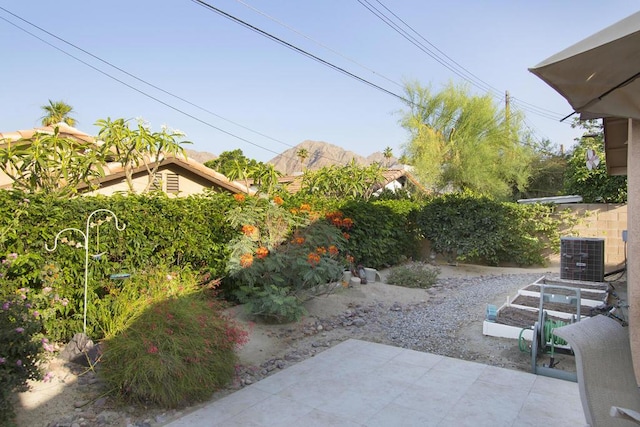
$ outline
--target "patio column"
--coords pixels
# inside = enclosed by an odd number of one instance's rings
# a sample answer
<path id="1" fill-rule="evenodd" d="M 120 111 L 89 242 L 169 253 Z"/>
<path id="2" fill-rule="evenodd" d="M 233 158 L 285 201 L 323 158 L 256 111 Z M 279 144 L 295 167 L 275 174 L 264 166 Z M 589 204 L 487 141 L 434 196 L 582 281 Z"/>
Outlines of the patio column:
<path id="1" fill-rule="evenodd" d="M 627 172 L 628 186 L 628 213 L 627 226 L 628 230 L 627 253 L 627 285 L 629 308 L 629 332 L 636 379 L 640 385 L 640 121 L 629 119 Z"/>

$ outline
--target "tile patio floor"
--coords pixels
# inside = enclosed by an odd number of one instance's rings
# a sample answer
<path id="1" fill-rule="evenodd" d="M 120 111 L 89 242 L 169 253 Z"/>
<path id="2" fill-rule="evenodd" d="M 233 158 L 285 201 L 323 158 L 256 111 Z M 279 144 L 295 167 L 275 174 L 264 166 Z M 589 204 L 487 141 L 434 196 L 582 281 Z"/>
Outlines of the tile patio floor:
<path id="1" fill-rule="evenodd" d="M 283 370 L 221 399 L 210 403 L 170 423 L 169 427 L 260 426 L 310 427 L 315 426 L 391 426 L 543 426 L 547 425 L 582 426 L 586 424 L 576 383 L 396 347 L 356 340 L 348 340 L 304 361 Z"/>

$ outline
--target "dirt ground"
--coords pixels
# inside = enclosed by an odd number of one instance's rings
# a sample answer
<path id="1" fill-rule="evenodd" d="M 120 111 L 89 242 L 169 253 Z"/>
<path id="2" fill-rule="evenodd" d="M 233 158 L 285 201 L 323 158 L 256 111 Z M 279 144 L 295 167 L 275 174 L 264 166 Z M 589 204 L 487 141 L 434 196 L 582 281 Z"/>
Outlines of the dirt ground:
<path id="1" fill-rule="evenodd" d="M 387 285 L 383 282 L 387 272 L 381 271 L 382 282 L 369 283 L 365 286 L 348 288 L 327 296 L 322 296 L 308 302 L 306 306 L 308 314 L 302 323 L 339 315 L 357 305 L 364 306 L 381 301 L 388 305 L 398 303 L 402 305 L 423 302 L 439 297 L 438 293 L 428 292 L 423 289 L 414 289 Z M 483 322 L 479 319 L 459 333 L 460 341 L 465 346 L 466 354 L 474 354 L 473 360 L 483 363 L 526 371 L 531 371 L 531 359 L 529 353 L 520 351 L 516 340 L 492 337 L 483 335 Z M 253 324 L 240 309 L 236 308 L 232 316 L 251 329 L 249 342 L 240 350 L 239 354 L 242 364 L 259 365 L 266 360 L 279 357 L 292 348 L 291 332 L 292 325 L 277 325 Z M 552 264 L 548 267 L 536 268 L 493 267 L 461 264 L 456 266 L 446 265 L 438 265 L 440 271 L 439 278 L 447 278 L 509 274 L 538 273 L 542 276 L 547 273 L 558 273 L 558 266 Z M 339 328 L 323 332 L 324 339 L 338 341 L 353 337 L 352 331 Z M 507 295 L 486 302 L 498 306 L 505 302 Z M 575 369 L 573 358 L 568 357 L 566 369 Z M 385 343 L 377 337 L 370 337 L 363 331 L 364 339 Z M 296 341 L 299 347 L 305 338 L 298 337 Z M 308 340 L 316 339 L 310 336 Z"/>
<path id="2" fill-rule="evenodd" d="M 323 319 L 338 316 L 355 306 L 361 306 L 381 302 L 391 305 L 397 303 L 402 305 L 423 302 L 438 297 L 438 292 L 387 285 L 383 283 L 387 272 L 381 271 L 382 282 L 342 289 L 330 295 L 317 297 L 306 304 L 308 315 L 299 322 L 285 325 L 254 323 L 239 306 L 229 310 L 229 314 L 249 331 L 249 342 L 239 350 L 240 363 L 245 366 L 263 366 L 267 361 L 282 358 L 293 349 L 304 346 L 311 347 L 311 340 L 317 340 L 317 333 L 309 334 L 305 328 L 316 319 Z M 75 407 L 85 400 L 92 384 L 78 387 L 78 372 L 72 371 L 66 364 L 54 362 L 48 369 L 54 374 L 54 382 L 34 384 L 31 391 L 19 395 L 18 426 L 46 426 L 48 421 L 57 420 L 73 412 Z M 460 342 L 465 346 L 467 356 L 478 362 L 526 371 L 531 370 L 531 359 L 529 354 L 519 350 L 516 340 L 487 337 L 482 334 L 482 319 L 459 333 Z M 448 278 L 505 274 L 538 273 L 558 272 L 558 267 L 553 265 L 546 268 L 517 268 L 491 267 L 463 264 L 456 266 L 440 265 L 440 278 Z M 361 338 L 352 334 L 352 328 L 334 328 L 321 333 L 323 341 L 334 344 L 348 338 Z M 576 369 L 570 357 L 559 361 L 562 369 Z M 500 306 L 506 296 L 498 300 L 487 302 Z M 362 338 L 385 343 L 375 337 L 369 337 L 365 334 Z"/>

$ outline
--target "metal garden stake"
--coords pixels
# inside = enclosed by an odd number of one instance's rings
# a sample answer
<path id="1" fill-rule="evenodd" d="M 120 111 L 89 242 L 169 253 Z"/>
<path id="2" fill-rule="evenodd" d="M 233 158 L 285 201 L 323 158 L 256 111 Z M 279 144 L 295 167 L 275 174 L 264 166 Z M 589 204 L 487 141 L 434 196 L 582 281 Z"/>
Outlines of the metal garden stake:
<path id="1" fill-rule="evenodd" d="M 45 242 L 45 249 L 50 252 L 56 250 L 59 238 L 61 234 L 67 231 L 71 231 L 80 233 L 84 239 L 83 245 L 77 247 L 82 247 L 85 251 L 84 291 L 84 302 L 83 325 L 83 331 L 86 335 L 87 302 L 88 282 L 89 250 L 89 240 L 90 234 L 89 232 L 90 226 L 98 226 L 97 234 L 96 232 L 99 246 L 99 229 L 100 223 L 91 223 L 92 218 L 96 213 L 104 212 L 111 216 L 111 217 L 107 216 L 106 220 L 110 222 L 112 216 L 115 221 L 115 226 L 117 230 L 122 231 L 125 229 L 126 225 L 119 226 L 117 217 L 111 210 L 105 209 L 97 209 L 89 215 L 86 221 L 86 228 L 84 232 L 77 228 L 66 228 L 60 231 L 56 234 L 53 248 L 49 248 Z M 103 253 L 98 253 L 92 257 L 98 260 Z"/>

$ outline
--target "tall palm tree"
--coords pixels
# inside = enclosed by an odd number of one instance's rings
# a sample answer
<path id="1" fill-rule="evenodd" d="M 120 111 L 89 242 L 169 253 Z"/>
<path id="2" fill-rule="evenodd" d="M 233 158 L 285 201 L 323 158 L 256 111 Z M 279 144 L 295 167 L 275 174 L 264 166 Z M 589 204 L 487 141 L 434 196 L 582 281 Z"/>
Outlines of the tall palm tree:
<path id="1" fill-rule="evenodd" d="M 300 148 L 300 149 L 296 151 L 296 155 L 299 159 L 302 165 L 303 169 L 305 168 L 305 160 L 309 157 L 309 153 L 307 149 L 303 148 Z"/>
<path id="2" fill-rule="evenodd" d="M 383 155 L 386 160 L 386 167 L 388 168 L 390 165 L 390 160 L 393 156 L 392 148 L 388 146 L 384 149 L 383 154 Z"/>
<path id="3" fill-rule="evenodd" d="M 55 101 L 49 100 L 49 105 L 42 106 L 41 108 L 46 114 L 42 118 L 42 126 L 51 126 L 63 122 L 70 126 L 74 126 L 77 122 L 74 118 L 70 117 L 73 111 L 73 107 L 62 101 Z"/>

